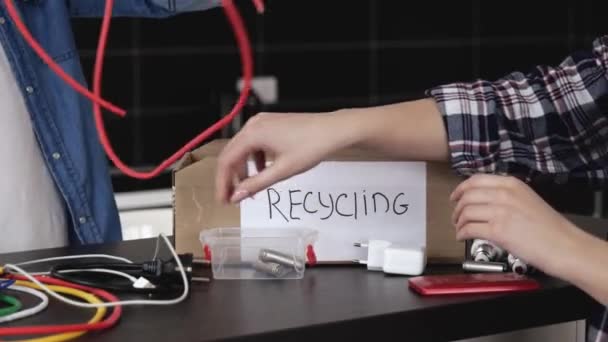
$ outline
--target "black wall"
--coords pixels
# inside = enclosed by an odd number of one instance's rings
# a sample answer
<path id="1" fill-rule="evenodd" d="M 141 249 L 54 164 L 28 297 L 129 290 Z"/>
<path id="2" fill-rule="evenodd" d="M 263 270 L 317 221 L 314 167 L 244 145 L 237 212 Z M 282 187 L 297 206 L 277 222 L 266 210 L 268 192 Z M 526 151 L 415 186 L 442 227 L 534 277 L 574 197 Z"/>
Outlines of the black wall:
<path id="1" fill-rule="evenodd" d="M 455 81 L 469 81 L 477 78 L 494 79 L 516 70 L 525 72 L 538 64 L 556 65 L 569 53 L 579 49 L 590 49 L 593 37 L 608 33 L 605 15 L 608 6 L 605 1 L 552 2 L 546 1 L 504 1 L 458 0 L 454 1 L 352 0 L 267 0 L 267 14 L 257 16 L 249 0 L 236 1 L 245 17 L 255 49 L 256 74 L 278 77 L 280 103 L 265 107 L 254 101 L 244 114 L 250 115 L 258 111 L 324 111 L 343 107 L 376 105 L 420 97 L 427 87 Z M 220 8 L 205 12 L 185 14 L 165 20 L 145 19 L 114 19 L 107 58 L 104 91 L 106 97 L 128 109 L 130 117 L 120 120 L 107 116 L 107 125 L 116 149 L 129 164 L 142 167 L 156 164 L 218 118 L 232 103 L 236 96 L 235 83 L 240 74 L 240 65 L 231 30 Z M 563 194 L 563 189 L 552 185 L 539 188 L 560 210 L 590 214 L 592 207 L 592 193 L 588 190 L 568 188 L 568 199 Z M 82 53 L 85 71 L 90 74 L 100 21 L 93 19 L 78 19 L 74 21 L 76 37 Z M 152 181 L 142 182 L 130 180 L 117 173 L 114 178 L 116 191 L 170 186 L 169 174 Z"/>

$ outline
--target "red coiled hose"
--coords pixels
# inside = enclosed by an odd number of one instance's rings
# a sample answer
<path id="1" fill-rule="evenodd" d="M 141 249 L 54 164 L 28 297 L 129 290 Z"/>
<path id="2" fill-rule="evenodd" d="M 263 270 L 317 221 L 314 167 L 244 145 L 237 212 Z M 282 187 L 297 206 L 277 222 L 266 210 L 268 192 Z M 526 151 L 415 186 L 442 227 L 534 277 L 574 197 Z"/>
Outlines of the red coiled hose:
<path id="1" fill-rule="evenodd" d="M 186 153 L 200 144 L 209 137 L 229 124 L 240 112 L 245 105 L 250 92 L 253 75 L 253 56 L 248 34 L 240 14 L 232 0 L 222 0 L 223 8 L 232 26 L 240 53 L 243 76 L 243 87 L 240 96 L 232 110 L 220 120 L 205 130 L 160 164 L 159 166 L 148 172 L 139 172 L 126 165 L 116 154 L 107 135 L 102 116 L 102 107 L 120 116 L 124 116 L 126 111 L 103 99 L 101 95 L 101 89 L 104 57 L 112 15 L 114 0 L 106 0 L 105 8 L 96 56 L 93 79 L 93 93 L 80 84 L 66 73 L 45 51 L 32 35 L 21 19 L 17 10 L 12 0 L 4 0 L 9 15 L 14 22 L 16 27 L 27 43 L 44 62 L 61 78 L 76 91 L 91 100 L 93 105 L 96 127 L 100 141 L 106 153 L 115 166 L 122 172 L 131 177 L 139 179 L 150 179 L 157 176 L 170 167 Z M 252 0 L 258 12 L 262 13 L 264 9 L 263 0 Z"/>

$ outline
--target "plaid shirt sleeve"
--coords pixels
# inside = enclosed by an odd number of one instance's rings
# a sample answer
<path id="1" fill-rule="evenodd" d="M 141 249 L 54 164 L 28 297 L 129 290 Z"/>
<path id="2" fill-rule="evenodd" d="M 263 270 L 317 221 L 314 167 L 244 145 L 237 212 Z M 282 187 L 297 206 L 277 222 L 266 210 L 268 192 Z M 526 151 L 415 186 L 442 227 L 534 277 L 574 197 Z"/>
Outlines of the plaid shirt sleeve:
<path id="1" fill-rule="evenodd" d="M 452 166 L 460 173 L 465 175 L 477 172 L 510 174 L 530 180 L 539 175 L 595 183 L 603 183 L 608 177 L 608 35 L 595 40 L 592 49 L 567 56 L 559 66 L 539 66 L 529 73 L 515 72 L 495 81 L 480 80 L 470 83 L 455 83 L 440 86 L 427 90 L 427 94 L 436 101 L 442 114 L 448 135 Z"/>
<path id="2" fill-rule="evenodd" d="M 471 83 L 455 83 L 436 87 L 428 90 L 426 94 L 435 100 L 442 114 L 447 132 L 452 165 L 460 173 L 466 175 L 479 172 L 509 174 L 522 177 L 529 181 L 540 175 L 553 177 L 564 181 L 568 179 L 604 184 L 608 178 L 608 35 L 595 40 L 591 51 L 583 51 L 567 56 L 557 67 L 539 66 L 527 75 L 517 71 L 496 81 L 481 80 Z M 587 340 L 597 342 L 608 342 L 608 311 L 603 307 L 590 317 Z"/>

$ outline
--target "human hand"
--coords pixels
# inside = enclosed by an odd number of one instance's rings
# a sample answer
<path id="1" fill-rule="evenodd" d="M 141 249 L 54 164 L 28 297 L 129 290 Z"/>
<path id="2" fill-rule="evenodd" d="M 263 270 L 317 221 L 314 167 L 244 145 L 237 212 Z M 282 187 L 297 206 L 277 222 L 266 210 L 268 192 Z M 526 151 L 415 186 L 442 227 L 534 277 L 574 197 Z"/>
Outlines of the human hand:
<path id="1" fill-rule="evenodd" d="M 219 158 L 216 179 L 216 196 L 219 201 L 237 203 L 275 183 L 294 175 L 305 171 L 315 166 L 328 155 L 335 151 L 348 146 L 356 139 L 357 134 L 350 128 L 348 119 L 344 114 L 336 113 L 302 114 L 275 114 L 265 113 L 259 114 L 250 119 L 240 132 L 226 145 Z M 251 177 L 246 177 L 247 161 L 250 156 L 254 158 L 259 173 Z M 266 168 L 266 160 L 269 156 L 273 158 L 273 163 Z"/>
<path id="2" fill-rule="evenodd" d="M 475 175 L 459 185 L 451 195 L 451 200 L 457 203 L 452 217 L 459 240 L 479 238 L 489 240 L 552 276 L 558 274 L 562 256 L 567 257 L 568 253 L 579 246 L 581 231 L 539 197 L 528 185 L 513 177 L 489 175 Z"/>

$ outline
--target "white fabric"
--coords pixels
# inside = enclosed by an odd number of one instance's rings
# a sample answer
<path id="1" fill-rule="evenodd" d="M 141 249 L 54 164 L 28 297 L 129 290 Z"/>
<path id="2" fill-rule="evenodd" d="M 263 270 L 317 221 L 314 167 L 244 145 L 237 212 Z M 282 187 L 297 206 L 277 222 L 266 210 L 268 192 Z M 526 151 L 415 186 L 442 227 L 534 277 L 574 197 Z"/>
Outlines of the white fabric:
<path id="1" fill-rule="evenodd" d="M 43 159 L 42 153 L 36 140 L 29 114 L 22 94 L 19 88 L 4 50 L 0 43 L 0 253 L 4 253 L 62 246 L 67 244 L 66 214 L 63 202 Z"/>

